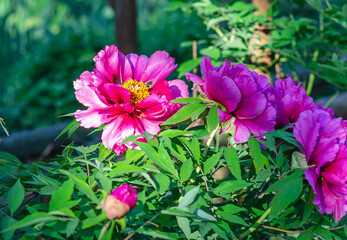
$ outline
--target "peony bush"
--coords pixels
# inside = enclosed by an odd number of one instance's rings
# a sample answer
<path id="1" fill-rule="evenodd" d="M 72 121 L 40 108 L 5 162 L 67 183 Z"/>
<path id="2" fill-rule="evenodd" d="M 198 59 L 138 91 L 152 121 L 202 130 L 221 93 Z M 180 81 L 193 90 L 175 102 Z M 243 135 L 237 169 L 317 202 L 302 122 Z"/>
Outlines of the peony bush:
<path id="1" fill-rule="evenodd" d="M 189 97 L 188 85 L 182 79 L 166 80 L 177 66 L 169 54 L 159 50 L 149 57 L 134 54 L 124 55 L 113 45 L 107 46 L 94 57 L 95 69 L 91 72 L 85 71 L 74 83 L 76 99 L 87 109 L 77 111 L 73 114 L 76 119 L 58 136 L 70 137 L 79 126 L 102 131 L 100 143 L 89 146 L 75 146 L 73 142 L 64 148 L 61 155 L 49 162 L 36 162 L 29 166 L 20 162 L 16 157 L 6 153 L 0 153 L 0 177 L 3 186 L 0 190 L 1 213 L 1 239 L 204 239 L 346 239 L 347 183 L 347 155 L 346 138 L 347 122 L 334 116 L 333 111 L 320 104 L 316 105 L 301 86 L 290 78 L 277 80 L 272 86 L 266 77 L 251 70 L 245 65 L 227 62 L 216 68 L 208 57 L 203 57 L 200 64 L 201 75 L 185 73 L 187 80 L 194 83 L 194 87 L 199 93 L 198 97 Z"/>

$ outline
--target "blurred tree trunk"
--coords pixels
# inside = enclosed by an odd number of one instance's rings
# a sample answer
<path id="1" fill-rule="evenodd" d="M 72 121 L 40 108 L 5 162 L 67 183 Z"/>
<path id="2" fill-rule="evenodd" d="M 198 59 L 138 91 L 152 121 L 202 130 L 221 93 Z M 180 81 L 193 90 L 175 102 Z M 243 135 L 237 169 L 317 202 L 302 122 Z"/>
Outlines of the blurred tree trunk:
<path id="1" fill-rule="evenodd" d="M 106 0 L 109 5 L 114 9 L 116 17 L 115 19 L 116 33 L 116 38 L 117 46 L 121 52 L 126 54 L 133 53 L 137 53 L 137 39 L 136 16 L 136 4 L 135 0 Z"/>

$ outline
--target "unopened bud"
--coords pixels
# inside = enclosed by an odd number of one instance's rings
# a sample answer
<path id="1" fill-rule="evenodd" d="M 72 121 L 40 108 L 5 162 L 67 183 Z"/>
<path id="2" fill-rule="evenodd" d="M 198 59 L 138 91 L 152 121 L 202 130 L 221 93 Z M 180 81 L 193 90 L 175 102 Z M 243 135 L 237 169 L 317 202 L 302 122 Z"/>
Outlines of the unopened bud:
<path id="1" fill-rule="evenodd" d="M 101 206 L 109 219 L 115 219 L 115 218 L 119 219 L 123 217 L 135 207 L 137 200 L 137 193 L 135 189 L 129 185 L 127 184 L 123 184 L 122 186 L 118 187 L 114 190 L 112 192 L 105 200 L 101 201 Z"/>

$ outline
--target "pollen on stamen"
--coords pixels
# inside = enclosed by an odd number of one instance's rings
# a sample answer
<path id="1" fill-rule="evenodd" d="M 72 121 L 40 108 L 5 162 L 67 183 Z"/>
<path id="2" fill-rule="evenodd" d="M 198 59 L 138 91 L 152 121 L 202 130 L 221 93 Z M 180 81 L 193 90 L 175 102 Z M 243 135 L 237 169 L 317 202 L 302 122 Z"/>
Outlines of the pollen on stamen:
<path id="1" fill-rule="evenodd" d="M 149 88 L 142 82 L 137 81 L 133 79 L 129 80 L 123 84 L 123 88 L 128 89 L 130 92 L 130 101 L 132 106 L 134 106 L 140 102 L 144 99 L 149 96 Z"/>

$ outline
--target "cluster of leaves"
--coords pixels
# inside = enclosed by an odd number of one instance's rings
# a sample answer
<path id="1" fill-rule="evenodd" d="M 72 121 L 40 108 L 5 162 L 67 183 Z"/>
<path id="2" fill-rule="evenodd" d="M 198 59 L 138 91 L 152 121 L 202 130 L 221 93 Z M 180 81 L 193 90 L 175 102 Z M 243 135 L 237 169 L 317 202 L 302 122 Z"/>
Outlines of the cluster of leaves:
<path id="1" fill-rule="evenodd" d="M 303 82 L 310 95 L 315 79 L 322 79 L 335 86 L 335 88 L 328 88 L 329 92 L 321 92 L 317 94 L 329 94 L 335 89 L 343 89 L 347 87 L 345 79 L 347 75 L 346 47 L 347 19 L 347 4 L 343 1 L 298 0 L 286 1 L 272 1 L 265 16 L 260 14 L 255 5 L 241 1 L 229 1 L 225 2 L 209 0 L 200 0 L 196 1 L 171 1 L 171 9 L 178 9 L 195 14 L 200 17 L 202 21 L 206 26 L 206 30 L 210 33 L 209 38 L 200 40 L 200 54 L 205 55 L 220 63 L 226 60 L 245 63 L 259 69 L 270 76 L 282 75 L 292 76 L 295 80 Z M 200 58 L 194 60 L 190 60 L 180 66 L 180 76 L 198 66 Z M 270 62 L 264 62 L 258 58 L 268 57 Z M 282 70 L 276 69 L 276 65 L 281 66 Z"/>
<path id="2" fill-rule="evenodd" d="M 304 170 L 293 168 L 290 162 L 293 151 L 300 147 L 287 127 L 259 136 L 252 136 L 246 144 L 236 144 L 232 137 L 216 135 L 220 127 L 216 106 L 210 107 L 212 101 L 201 98 L 175 99 L 174 101 L 187 104 L 163 124 L 163 131 L 156 136 L 144 133 L 148 143 L 136 142 L 137 136 L 128 137 L 124 142 L 135 141 L 142 150 L 127 150 L 125 156 L 116 157 L 113 151 L 105 148 L 101 143 L 87 147 L 70 145 L 66 146 L 61 156 L 47 163 L 37 162 L 31 166 L 23 164 L 14 156 L 4 153 L 0 153 L 0 174 L 1 234 L 3 239 L 97 239 L 183 239 L 247 239 L 278 237 L 285 239 L 344 239 L 347 229 L 340 223 L 333 221 L 332 216 L 322 215 L 312 203 L 314 195 L 308 184 L 303 177 Z M 116 187 L 126 182 L 135 187 L 138 193 L 138 202 L 135 208 L 122 219 L 108 220 L 99 203 Z M 187 130 L 180 130 L 183 124 L 200 118 L 204 119 L 205 125 L 196 126 Z M 74 122 L 63 131 L 72 134 L 79 124 Z M 174 129 L 166 127 L 173 125 L 179 126 Z M 221 139 L 226 138 L 225 144 Z"/>

